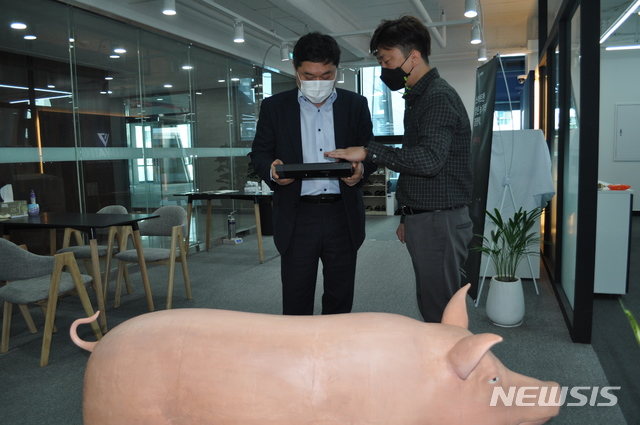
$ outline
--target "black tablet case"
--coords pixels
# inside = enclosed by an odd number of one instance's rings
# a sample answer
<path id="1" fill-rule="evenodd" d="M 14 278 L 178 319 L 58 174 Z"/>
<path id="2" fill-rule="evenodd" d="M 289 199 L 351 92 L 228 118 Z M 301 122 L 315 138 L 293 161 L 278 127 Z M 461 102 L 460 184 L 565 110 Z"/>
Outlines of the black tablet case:
<path id="1" fill-rule="evenodd" d="M 348 177 L 352 175 L 351 163 L 347 162 L 328 162 L 324 163 L 314 163 L 292 164 L 276 164 L 276 172 L 280 178 L 318 178 L 341 177 Z"/>

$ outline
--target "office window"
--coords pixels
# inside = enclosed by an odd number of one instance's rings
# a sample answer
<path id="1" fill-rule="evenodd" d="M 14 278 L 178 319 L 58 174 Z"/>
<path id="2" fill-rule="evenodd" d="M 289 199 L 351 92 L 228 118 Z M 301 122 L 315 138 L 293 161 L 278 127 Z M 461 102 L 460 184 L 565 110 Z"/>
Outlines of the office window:
<path id="1" fill-rule="evenodd" d="M 380 80 L 381 66 L 374 67 L 366 67 L 362 69 L 361 78 L 362 93 L 368 100 L 370 112 L 372 117 L 374 136 L 403 135 L 404 131 L 403 121 L 405 102 L 402 98 L 402 94 L 404 90 L 394 91 L 389 90 L 385 84 Z"/>

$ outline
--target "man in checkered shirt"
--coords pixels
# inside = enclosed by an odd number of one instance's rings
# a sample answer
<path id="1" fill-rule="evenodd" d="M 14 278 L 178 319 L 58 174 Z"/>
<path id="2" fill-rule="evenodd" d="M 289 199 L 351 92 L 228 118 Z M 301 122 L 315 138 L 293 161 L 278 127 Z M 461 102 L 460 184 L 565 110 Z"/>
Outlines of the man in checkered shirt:
<path id="1" fill-rule="evenodd" d="M 377 27 L 369 46 L 382 67 L 381 80 L 392 90 L 404 89 L 405 108 L 403 141 L 400 149 L 372 141 L 365 147 L 352 147 L 328 152 L 326 156 L 354 161 L 368 160 L 400 173 L 397 185 L 396 197 L 402 208 L 401 221 L 397 230 L 398 239 L 406 245 L 411 256 L 415 273 L 418 305 L 424 320 L 428 322 L 440 322 L 446 304 L 461 285 L 460 269 L 466 260 L 468 252 L 467 247 L 473 236 L 472 225 L 467 206 L 471 201 L 473 181 L 470 147 L 471 141 L 471 128 L 467 112 L 457 92 L 429 64 L 431 40 L 429 32 L 422 22 L 412 16 L 404 16 L 396 20 L 385 20 Z"/>

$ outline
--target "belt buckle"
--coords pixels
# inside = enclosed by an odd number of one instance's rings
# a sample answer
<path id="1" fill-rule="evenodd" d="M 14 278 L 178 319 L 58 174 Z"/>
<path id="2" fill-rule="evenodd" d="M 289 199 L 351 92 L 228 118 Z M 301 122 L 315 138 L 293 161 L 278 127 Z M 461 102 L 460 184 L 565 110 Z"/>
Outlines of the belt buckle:
<path id="1" fill-rule="evenodd" d="M 341 199 L 341 195 L 339 194 L 328 194 L 326 195 L 322 195 L 322 202 L 328 204 L 333 204 L 337 202 Z"/>

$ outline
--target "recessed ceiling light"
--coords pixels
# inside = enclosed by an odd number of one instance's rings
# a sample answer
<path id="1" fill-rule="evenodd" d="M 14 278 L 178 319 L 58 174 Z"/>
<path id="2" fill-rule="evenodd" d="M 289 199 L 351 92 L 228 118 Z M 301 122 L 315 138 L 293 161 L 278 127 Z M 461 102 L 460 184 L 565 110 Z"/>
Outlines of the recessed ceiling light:
<path id="1" fill-rule="evenodd" d="M 23 23 L 17 22 L 11 23 L 11 28 L 16 29 L 20 29 L 20 30 L 28 28 L 27 27 L 27 25 Z"/>
<path id="2" fill-rule="evenodd" d="M 31 34 L 29 35 L 25 35 L 23 38 L 26 40 L 35 40 L 38 38 L 35 35 Z"/>
<path id="3" fill-rule="evenodd" d="M 164 84 L 164 87 L 167 88 L 172 88 L 172 84 Z"/>

